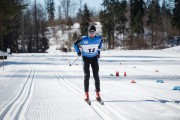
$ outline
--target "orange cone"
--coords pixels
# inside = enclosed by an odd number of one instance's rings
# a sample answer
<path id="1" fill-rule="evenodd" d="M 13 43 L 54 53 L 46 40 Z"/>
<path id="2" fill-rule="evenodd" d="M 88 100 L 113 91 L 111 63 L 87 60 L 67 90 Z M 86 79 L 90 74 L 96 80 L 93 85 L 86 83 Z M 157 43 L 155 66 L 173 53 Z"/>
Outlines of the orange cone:
<path id="1" fill-rule="evenodd" d="M 127 72 L 124 72 L 124 76 L 127 76 L 126 73 Z"/>
<path id="2" fill-rule="evenodd" d="M 134 80 L 132 80 L 131 83 L 136 83 L 136 81 Z"/>
<path id="3" fill-rule="evenodd" d="M 116 71 L 116 76 L 119 76 L 119 71 Z"/>

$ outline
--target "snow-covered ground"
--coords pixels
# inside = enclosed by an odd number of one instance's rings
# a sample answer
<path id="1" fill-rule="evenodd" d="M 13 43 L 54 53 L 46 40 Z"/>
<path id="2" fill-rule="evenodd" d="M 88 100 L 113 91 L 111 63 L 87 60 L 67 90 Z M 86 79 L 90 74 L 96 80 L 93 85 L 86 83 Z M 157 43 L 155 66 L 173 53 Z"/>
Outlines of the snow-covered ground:
<path id="1" fill-rule="evenodd" d="M 90 98 L 92 102 L 91 106 L 84 102 L 82 61 L 81 57 L 74 65 L 69 66 L 77 57 L 75 52 L 65 54 L 55 50 L 57 47 L 50 47 L 49 53 L 37 54 L 14 54 L 4 61 L 4 70 L 2 66 L 2 61 L 0 61 L 0 120 L 180 120 L 180 91 L 176 90 L 171 90 L 176 86 L 180 86 L 180 47 L 163 50 L 141 50 L 137 51 L 133 50 L 107 51 L 102 51 L 99 61 L 100 67 L 101 91 L 101 96 L 104 101 L 104 105 L 101 105 L 95 101 L 94 81 L 91 73 L 90 82 Z M 164 83 L 157 82 L 157 80 L 163 80 Z M 119 72 L 119 77 L 114 75 Z M 130 83 L 133 79 L 136 83 Z M 125 71 L 127 76 L 124 76 Z"/>

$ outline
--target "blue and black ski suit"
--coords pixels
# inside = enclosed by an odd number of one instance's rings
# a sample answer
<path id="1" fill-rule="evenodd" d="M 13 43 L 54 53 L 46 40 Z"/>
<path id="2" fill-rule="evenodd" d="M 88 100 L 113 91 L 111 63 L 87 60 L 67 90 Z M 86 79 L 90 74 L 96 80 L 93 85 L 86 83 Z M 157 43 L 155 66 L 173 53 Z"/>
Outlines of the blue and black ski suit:
<path id="1" fill-rule="evenodd" d="M 74 47 L 77 53 L 82 53 L 83 64 L 84 78 L 84 91 L 87 92 L 89 91 L 89 84 L 90 72 L 89 68 L 91 63 L 91 67 L 93 72 L 93 76 L 95 80 L 95 88 L 98 93 L 100 90 L 100 85 L 99 72 L 99 68 L 98 59 L 100 56 L 100 50 L 102 47 L 103 38 L 100 36 L 96 36 L 93 38 L 91 38 L 87 36 L 84 36 L 82 37 L 76 41 L 74 43 Z"/>

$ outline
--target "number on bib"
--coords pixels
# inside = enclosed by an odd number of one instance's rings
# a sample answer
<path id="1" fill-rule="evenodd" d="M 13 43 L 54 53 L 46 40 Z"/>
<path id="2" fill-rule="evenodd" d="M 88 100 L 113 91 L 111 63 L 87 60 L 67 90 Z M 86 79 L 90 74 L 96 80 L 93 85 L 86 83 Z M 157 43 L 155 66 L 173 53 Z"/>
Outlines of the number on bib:
<path id="1" fill-rule="evenodd" d="M 89 53 L 94 52 L 95 52 L 95 48 L 91 48 L 93 49 L 88 49 L 89 51 Z"/>

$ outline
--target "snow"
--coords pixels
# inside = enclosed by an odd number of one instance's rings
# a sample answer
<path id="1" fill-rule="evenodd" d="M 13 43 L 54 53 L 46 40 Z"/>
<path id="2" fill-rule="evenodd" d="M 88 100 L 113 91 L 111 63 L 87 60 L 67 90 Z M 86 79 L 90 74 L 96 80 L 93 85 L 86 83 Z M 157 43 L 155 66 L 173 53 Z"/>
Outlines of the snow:
<path id="1" fill-rule="evenodd" d="M 102 29 L 102 26 L 100 22 L 95 22 L 96 32 L 99 34 L 103 33 L 102 32 L 101 27 Z"/>
<path id="2" fill-rule="evenodd" d="M 80 24 L 78 23 L 74 23 L 72 27 L 72 29 L 79 29 L 80 28 Z"/>
<path id="3" fill-rule="evenodd" d="M 90 98 L 92 101 L 91 106 L 84 102 L 82 60 L 80 57 L 72 66 L 68 66 L 77 58 L 76 52 L 72 52 L 65 54 L 55 49 L 58 47 L 54 45 L 49 48 L 48 53 L 13 54 L 6 60 L 4 60 L 4 70 L 2 66 L 2 60 L 0 60 L 1 67 L 0 68 L 0 119 L 3 120 L 66 120 L 143 120 L 180 120 L 180 90 L 172 90 L 174 86 L 180 86 L 180 46 L 175 47 L 162 50 L 120 50 L 102 51 L 99 61 L 100 69 L 99 73 L 101 82 L 101 96 L 104 101 L 104 105 L 101 105 L 95 101 L 94 82 L 91 70 L 90 87 Z M 115 77 L 116 71 L 119 72 L 119 77 Z M 164 83 L 156 82 L 163 79 Z M 137 83 L 130 83 L 133 79 Z M 125 71 L 128 76 L 123 76 Z"/>

